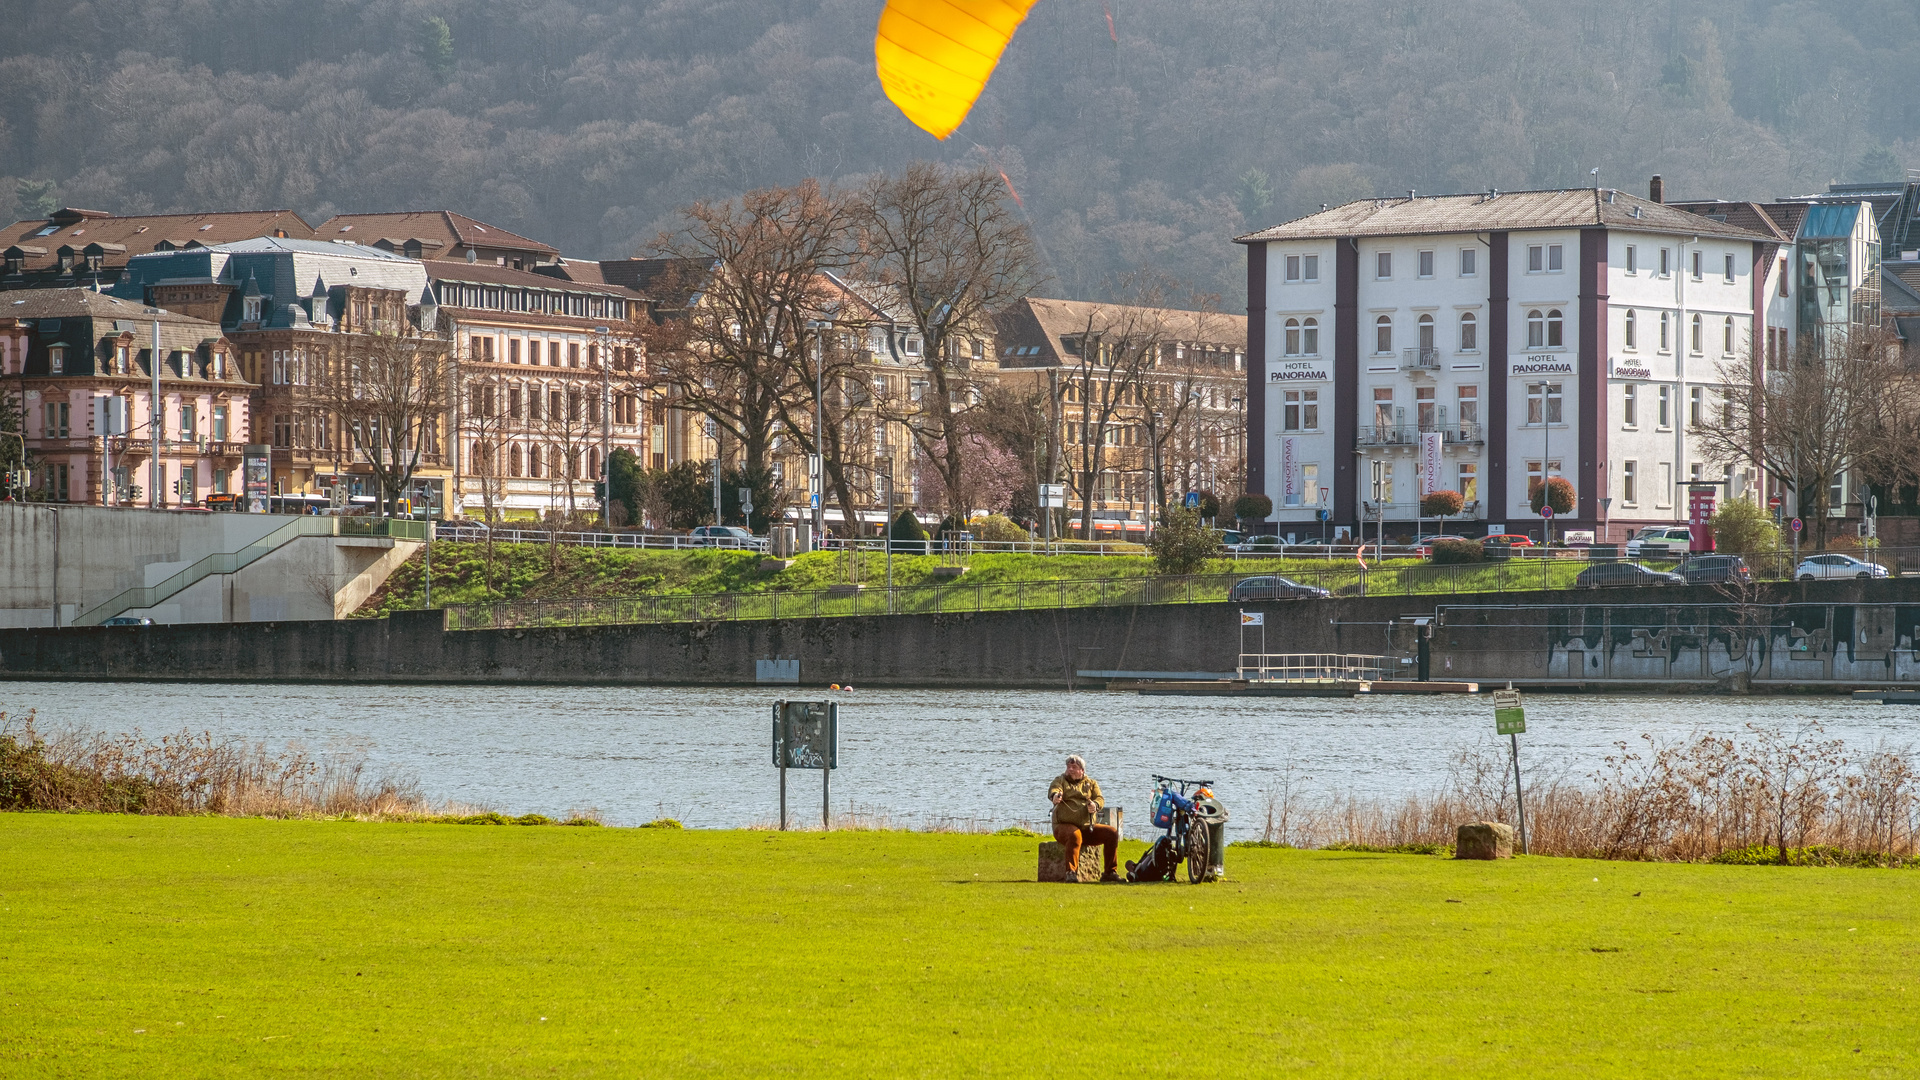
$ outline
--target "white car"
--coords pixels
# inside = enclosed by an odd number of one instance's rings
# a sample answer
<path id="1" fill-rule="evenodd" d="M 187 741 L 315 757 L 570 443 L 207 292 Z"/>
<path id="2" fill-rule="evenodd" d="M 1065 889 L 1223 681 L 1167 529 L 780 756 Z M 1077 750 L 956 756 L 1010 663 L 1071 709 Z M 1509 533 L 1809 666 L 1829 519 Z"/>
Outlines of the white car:
<path id="1" fill-rule="evenodd" d="M 1886 578 L 1890 576 L 1887 568 L 1881 564 L 1867 562 L 1844 554 L 1828 553 L 1810 557 L 1802 561 L 1795 570 L 1795 580 L 1805 581 L 1832 578 L 1847 579 L 1861 579 Z"/>
<path id="2" fill-rule="evenodd" d="M 1643 542 L 1668 545 L 1670 553 L 1684 553 L 1691 542 L 1692 534 L 1690 526 L 1650 526 L 1644 528 L 1626 543 L 1627 557 L 1635 559 L 1640 557 Z"/>

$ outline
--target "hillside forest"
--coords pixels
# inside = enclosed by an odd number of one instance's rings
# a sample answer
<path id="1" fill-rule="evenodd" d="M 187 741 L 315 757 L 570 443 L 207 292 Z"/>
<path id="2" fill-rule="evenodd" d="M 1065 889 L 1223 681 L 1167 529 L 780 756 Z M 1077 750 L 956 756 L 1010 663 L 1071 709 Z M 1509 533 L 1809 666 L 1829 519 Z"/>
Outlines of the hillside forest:
<path id="1" fill-rule="evenodd" d="M 1351 198 L 1377 194 L 1585 185 L 1597 166 L 1602 183 L 1638 191 L 1658 171 L 1674 197 L 1773 197 L 1821 189 L 1832 180 L 1887 179 L 1920 159 L 1920 101 L 1908 84 L 1920 61 L 1920 0 L 1389 0 L 1367 4 L 1328 0 L 1039 0 L 969 122 L 943 143 L 911 127 L 879 92 L 870 43 L 882 0 L 142 0 L 3 0 L 0 12 L 0 212 L 23 218 L 63 204 L 127 213 L 289 207 L 316 223 L 333 212 L 452 208 L 591 258 L 644 253 L 682 205 L 811 176 L 844 183 L 921 158 L 987 164 L 1003 171 L 1042 244 L 1051 294 L 1094 299 L 1121 273 L 1149 265 L 1238 305 L 1244 288 L 1234 235 Z"/>

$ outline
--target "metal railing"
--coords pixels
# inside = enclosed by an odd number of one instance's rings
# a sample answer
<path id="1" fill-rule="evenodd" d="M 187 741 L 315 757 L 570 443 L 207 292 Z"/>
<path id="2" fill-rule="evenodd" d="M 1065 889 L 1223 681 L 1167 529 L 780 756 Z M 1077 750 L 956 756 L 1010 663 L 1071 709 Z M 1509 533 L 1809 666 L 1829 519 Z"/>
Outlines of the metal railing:
<path id="1" fill-rule="evenodd" d="M 1250 681 L 1303 683 L 1330 682 L 1361 682 L 1382 681 L 1390 658 L 1376 655 L 1307 653 L 1297 654 L 1243 654 L 1238 655 L 1237 678 Z"/>
<path id="2" fill-rule="evenodd" d="M 1435 347 L 1417 347 L 1403 350 L 1403 369 L 1408 371 L 1435 372 L 1441 368 L 1441 351 Z"/>
<path id="3" fill-rule="evenodd" d="M 1484 429 L 1480 423 L 1453 423 L 1449 424 L 1405 425 L 1363 425 L 1359 431 L 1359 443 L 1368 446 L 1410 446 L 1418 444 L 1421 434 L 1437 433 L 1441 435 L 1444 444 L 1478 444 L 1484 442 Z"/>
<path id="4" fill-rule="evenodd" d="M 570 531 L 552 533 L 542 529 L 502 528 L 491 529 L 494 540 L 505 543 L 554 543 L 577 546 L 657 550 L 749 550 L 767 553 L 767 538 L 759 537 L 751 548 L 719 538 L 695 537 L 673 533 Z M 927 540 L 929 541 L 893 541 L 895 555 L 1013 553 L 1067 555 L 1142 555 L 1147 548 L 1135 542 L 1062 540 L 1002 541 Z M 855 550 L 884 553 L 889 541 L 878 537 L 848 538 L 825 536 L 820 550 L 838 551 Z M 440 523 L 435 530 L 435 539 L 483 543 L 490 531 L 474 524 Z"/>

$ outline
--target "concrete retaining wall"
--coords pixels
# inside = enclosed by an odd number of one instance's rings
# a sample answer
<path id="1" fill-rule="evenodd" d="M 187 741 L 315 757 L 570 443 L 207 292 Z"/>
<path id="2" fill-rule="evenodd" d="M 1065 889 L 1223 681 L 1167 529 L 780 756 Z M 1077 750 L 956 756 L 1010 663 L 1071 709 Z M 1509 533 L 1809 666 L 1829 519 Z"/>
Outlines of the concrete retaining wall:
<path id="1" fill-rule="evenodd" d="M 1417 659 L 1422 631 L 1409 617 L 1438 618 L 1428 643 L 1431 678 L 1654 689 L 1715 683 L 1728 638 L 1699 628 L 1727 625 L 1745 610 L 1708 589 L 1622 591 L 1466 597 L 1379 597 L 1258 605 L 1200 604 L 957 614 L 449 632 L 442 612 L 401 613 L 388 619 L 146 627 L 0 630 L 0 678 L 266 680 L 435 683 L 749 684 L 761 659 L 798 659 L 801 685 L 968 687 L 1068 687 L 1076 670 L 1227 671 L 1240 650 L 1239 607 L 1268 612 L 1265 651 L 1382 654 Z M 1780 586 L 1763 591 L 1768 606 L 1766 648 L 1780 655 L 1778 676 L 1812 686 L 1832 678 L 1879 686 L 1914 675 L 1914 628 L 1920 625 L 1920 580 Z M 1588 669 L 1604 639 L 1612 667 Z"/>

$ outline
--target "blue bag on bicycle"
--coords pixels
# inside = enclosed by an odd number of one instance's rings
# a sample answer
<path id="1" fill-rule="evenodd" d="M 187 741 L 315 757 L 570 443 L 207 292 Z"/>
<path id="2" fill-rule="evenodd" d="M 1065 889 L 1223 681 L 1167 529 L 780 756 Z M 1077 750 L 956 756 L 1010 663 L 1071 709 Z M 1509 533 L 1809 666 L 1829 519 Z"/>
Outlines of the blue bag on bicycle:
<path id="1" fill-rule="evenodd" d="M 1153 805 L 1151 819 L 1154 828 L 1164 829 L 1172 827 L 1176 806 L 1176 795 L 1164 789 L 1157 793 Z"/>

